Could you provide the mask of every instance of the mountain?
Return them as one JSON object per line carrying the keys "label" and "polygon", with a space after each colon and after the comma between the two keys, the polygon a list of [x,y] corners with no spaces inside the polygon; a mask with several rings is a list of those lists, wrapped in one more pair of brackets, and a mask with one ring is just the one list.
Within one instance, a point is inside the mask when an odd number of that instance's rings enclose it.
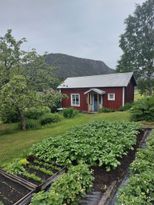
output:
{"label": "mountain", "polygon": [[46,56],[45,54],[46,63],[53,66],[55,71],[54,71],[56,76],[62,79],[64,79],[68,77],[85,76],[89,75],[106,74],[115,72],[115,71],[107,66],[103,61],[93,60],[81,58],[76,57],[64,54],[47,54]]}

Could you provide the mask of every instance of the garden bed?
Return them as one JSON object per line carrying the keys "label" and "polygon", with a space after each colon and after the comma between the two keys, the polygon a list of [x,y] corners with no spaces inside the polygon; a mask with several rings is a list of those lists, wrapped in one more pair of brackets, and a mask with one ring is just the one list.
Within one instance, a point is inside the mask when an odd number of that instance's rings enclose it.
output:
{"label": "garden bed", "polygon": [[46,189],[53,182],[63,173],[64,173],[66,168],[56,164],[53,164],[41,161],[31,156],[28,157],[28,158],[24,160],[23,166],[24,170],[19,172],[21,174],[13,175],[8,173],[3,171],[4,170],[0,170],[0,202],[1,202],[5,205],[12,205],[10,204],[19,205],[24,205],[29,204],[33,193]]}
{"label": "garden bed", "polygon": [[24,179],[22,182],[22,179],[6,173],[1,170],[0,171],[0,202],[1,202],[6,205],[10,205],[15,204],[13,205],[24,204],[29,203],[33,193],[35,192],[35,188],[34,190],[31,186],[31,184],[25,183]]}
{"label": "garden bed", "polygon": [[[50,185],[51,183],[57,179],[57,177],[58,177],[65,172],[65,167],[57,164],[55,163],[48,163],[38,159],[37,158],[33,156],[29,156],[27,159],[29,163],[29,164],[25,166],[25,169],[31,174],[36,174],[34,175],[38,177],[42,180],[39,182],[29,178],[29,181],[33,181],[34,183],[38,185],[37,190],[41,190],[46,189],[46,187]],[[28,178],[24,176],[23,176],[23,178]]]}
{"label": "garden bed", "polygon": [[[48,205],[48,198],[51,201],[58,201],[58,203],[62,204],[66,203],[71,204],[78,201],[85,194],[89,191],[92,186],[92,176],[89,168],[93,168],[93,173],[94,179],[92,192],[81,201],[88,205],[94,202],[97,204],[99,200],[101,204],[107,204],[115,193],[119,185],[128,172],[128,168],[130,164],[135,158],[136,149],[143,144],[148,134],[149,130],[140,130],[139,124],[127,122],[117,123],[119,122],[95,121],[86,125],[74,128],[62,136],[54,138],[49,138],[44,140],[40,143],[33,146],[26,158],[22,159],[18,159],[7,167],[8,171],[17,175],[32,183],[36,188],[36,192],[48,189],[48,192],[43,191],[35,195],[32,201],[35,204],[42,204],[42,200],[45,200]],[[87,185],[87,180],[85,176],[81,176],[81,170],[86,170],[87,176],[89,178],[89,182]],[[68,172],[64,174],[65,170],[65,166],[67,166]],[[58,179],[57,178],[60,174],[64,175]],[[78,180],[73,180],[75,175]],[[72,187],[70,192],[68,187]],[[98,197],[95,197],[95,193],[97,193]],[[86,197],[90,201],[86,202]],[[63,164],[63,166],[59,166],[58,164]],[[47,188],[52,184],[51,188]],[[102,199],[98,199],[101,195]],[[81,180],[79,181],[79,176]],[[97,203],[95,199],[97,199]],[[55,162],[53,163],[48,162]]]}
{"label": "garden bed", "polygon": [[[92,193],[101,193],[102,197],[98,204],[101,205],[106,205],[110,204],[119,186],[125,177],[128,173],[128,169],[130,164],[134,161],[137,148],[141,147],[145,142],[146,139],[149,134],[151,129],[144,129],[146,130],[141,130],[139,134],[138,133],[137,141],[136,145],[133,146],[134,149],[129,151],[127,155],[122,157],[120,160],[120,162],[121,164],[114,170],[108,172],[102,167],[93,167],[91,168],[95,171],[93,172],[94,178],[94,182],[93,189]],[[86,204],[85,201],[85,200],[82,199],[80,204]],[[96,203],[94,199],[92,205],[95,204],[97,204]],[[91,194],[94,198],[95,199],[95,195]],[[87,197],[88,196],[84,197],[87,198]]]}

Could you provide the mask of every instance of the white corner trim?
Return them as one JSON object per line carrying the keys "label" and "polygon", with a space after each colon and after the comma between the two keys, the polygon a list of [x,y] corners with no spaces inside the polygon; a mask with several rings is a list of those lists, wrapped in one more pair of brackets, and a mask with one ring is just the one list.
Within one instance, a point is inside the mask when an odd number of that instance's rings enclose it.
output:
{"label": "white corner trim", "polygon": [[122,90],[122,106],[126,105],[125,104],[125,87],[123,87]]}

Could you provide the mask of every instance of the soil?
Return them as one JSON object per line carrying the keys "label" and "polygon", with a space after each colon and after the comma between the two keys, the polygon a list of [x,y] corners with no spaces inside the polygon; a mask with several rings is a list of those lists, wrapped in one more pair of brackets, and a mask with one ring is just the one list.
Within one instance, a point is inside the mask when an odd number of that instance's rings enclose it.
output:
{"label": "soil", "polygon": [[109,172],[105,171],[106,170],[102,167],[92,167],[94,175],[94,185],[93,187],[94,191],[98,191],[105,192],[109,186],[114,181],[118,181],[122,179],[127,172],[129,165],[133,162],[135,158],[135,154],[137,149],[139,146],[140,142],[141,142],[144,135],[144,131],[142,130],[141,130],[137,137],[137,141],[136,145],[133,146],[134,149],[129,151],[127,155],[124,156],[119,160],[121,164],[114,170],[113,170]]}
{"label": "soil", "polygon": [[2,201],[5,205],[9,205],[12,204],[16,202],[24,196],[30,192],[30,190],[23,186],[17,183],[6,177],[4,177],[1,173],[0,176],[0,201]]}

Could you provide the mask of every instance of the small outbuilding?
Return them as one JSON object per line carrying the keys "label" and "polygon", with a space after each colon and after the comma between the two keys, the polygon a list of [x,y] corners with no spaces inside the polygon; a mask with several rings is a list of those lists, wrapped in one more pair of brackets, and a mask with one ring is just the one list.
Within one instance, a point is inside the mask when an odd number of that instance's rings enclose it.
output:
{"label": "small outbuilding", "polygon": [[130,103],[134,101],[134,87],[136,86],[136,82],[132,71],[127,73],[119,73],[99,75],[88,76],[78,77],[71,77],[66,79],[63,83],[58,86],[58,88],[61,92],[62,93],[68,96],[67,98],[63,99],[62,103],[62,107],[65,108],[72,107],[85,112],[96,112],[101,108],[103,107],[111,109],[117,110],[122,107],[127,103]]}

